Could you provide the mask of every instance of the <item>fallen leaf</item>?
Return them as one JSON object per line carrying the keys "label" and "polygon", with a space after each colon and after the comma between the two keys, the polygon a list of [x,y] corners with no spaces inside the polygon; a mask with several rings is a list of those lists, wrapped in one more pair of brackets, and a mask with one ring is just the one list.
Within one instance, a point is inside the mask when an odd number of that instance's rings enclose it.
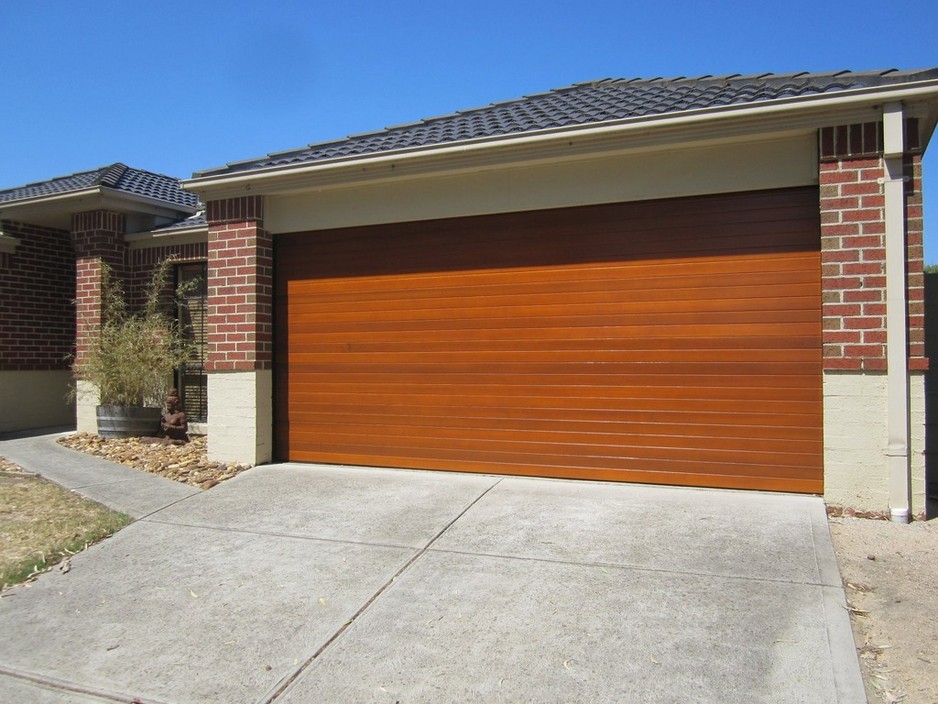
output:
{"label": "fallen leaf", "polygon": [[869,615],[869,612],[864,610],[860,609],[848,604],[846,607],[849,613],[853,614],[860,617],[865,617]]}
{"label": "fallen leaf", "polygon": [[60,565],[60,571],[63,573],[68,573],[71,568],[70,561],[67,557]]}

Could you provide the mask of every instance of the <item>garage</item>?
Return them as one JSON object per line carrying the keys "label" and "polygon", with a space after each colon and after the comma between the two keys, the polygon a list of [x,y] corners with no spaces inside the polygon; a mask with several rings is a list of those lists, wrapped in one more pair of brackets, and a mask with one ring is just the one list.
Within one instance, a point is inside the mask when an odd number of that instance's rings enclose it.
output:
{"label": "garage", "polygon": [[278,234],[274,239],[275,302],[274,415],[275,453],[282,460],[799,492],[823,491],[820,229],[817,186]]}

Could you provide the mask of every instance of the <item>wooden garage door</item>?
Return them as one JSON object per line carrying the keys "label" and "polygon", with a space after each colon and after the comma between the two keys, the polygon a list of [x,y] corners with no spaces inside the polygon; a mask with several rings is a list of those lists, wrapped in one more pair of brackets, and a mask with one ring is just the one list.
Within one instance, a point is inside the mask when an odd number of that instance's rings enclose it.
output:
{"label": "wooden garage door", "polygon": [[822,491],[820,288],[818,198],[816,187],[566,209],[293,234],[275,237],[276,304],[275,421],[278,457],[288,460],[811,492]]}

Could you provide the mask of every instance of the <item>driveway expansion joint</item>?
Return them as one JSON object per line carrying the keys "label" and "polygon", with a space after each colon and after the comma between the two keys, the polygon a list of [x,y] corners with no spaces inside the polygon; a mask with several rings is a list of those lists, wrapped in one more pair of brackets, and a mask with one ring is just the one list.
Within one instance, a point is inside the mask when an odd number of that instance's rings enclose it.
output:
{"label": "driveway expansion joint", "polygon": [[739,581],[769,583],[842,589],[841,586],[828,584],[821,581],[806,581],[764,577],[748,576],[716,572],[672,569],[620,563],[568,560],[554,558],[481,552],[440,548],[432,548],[421,551],[444,554],[454,554],[472,557],[484,557],[509,560],[589,567],[622,569],[654,573],[711,577]]}
{"label": "driveway expansion joint", "polygon": [[[158,510],[145,517],[146,522],[160,525],[209,530],[222,532],[273,537],[277,537],[315,541],[339,544],[389,548],[414,551],[420,549],[410,545],[346,539],[331,538],[305,534],[246,529],[228,526],[216,526],[205,524],[191,523],[163,520],[156,518],[151,518]],[[181,501],[191,497],[184,497]]]}
{"label": "driveway expansion joint", "polygon": [[83,685],[60,679],[7,667],[0,663],[0,676],[2,676],[64,692],[94,697],[106,701],[111,701],[126,704],[131,701],[135,704],[170,704],[169,702],[127,694],[114,692]]}
{"label": "driveway expansion joint", "polygon": [[423,555],[430,549],[432,545],[475,505],[491,491],[502,482],[500,477],[471,501],[451,520],[428,541],[426,545],[404,563],[399,570],[384,583],[375,592],[353,615],[306,660],[297,667],[292,674],[288,675],[276,685],[273,691],[258,700],[257,704],[271,704],[289,689],[291,684],[297,680],[322,654],[354,624],[358,618],[366,612],[373,603]]}

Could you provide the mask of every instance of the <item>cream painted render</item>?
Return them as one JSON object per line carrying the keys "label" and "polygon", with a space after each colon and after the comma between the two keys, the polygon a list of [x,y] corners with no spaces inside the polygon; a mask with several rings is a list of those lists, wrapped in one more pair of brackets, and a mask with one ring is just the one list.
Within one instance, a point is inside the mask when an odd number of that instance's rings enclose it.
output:
{"label": "cream painted render", "polygon": [[[826,371],[823,382],[824,406],[824,499],[828,504],[870,511],[886,511],[890,500],[887,414],[888,410],[888,374],[881,372],[869,373]],[[909,374],[910,447],[912,515],[919,515],[925,511],[925,385],[923,373]]]}
{"label": "cream painted render", "polygon": [[76,380],[76,431],[81,432],[97,433],[97,421],[96,408],[99,402],[99,396],[98,387],[91,382],[83,380]]}
{"label": "cream painted render", "polygon": [[70,371],[65,370],[47,370],[43,371],[0,371],[0,398],[10,401],[0,417],[0,433],[27,429],[70,425],[75,417],[75,405],[67,399],[71,377]]}
{"label": "cream painted render", "polygon": [[272,373],[269,369],[243,372],[217,372],[208,374],[208,395],[211,400],[208,420],[209,436],[208,454],[210,459],[223,462],[258,464],[271,461],[273,452],[272,421],[273,396]]}
{"label": "cream painted render", "polygon": [[773,141],[759,141],[565,161],[549,164],[474,171],[457,175],[405,178],[381,184],[345,185],[299,194],[267,197],[265,205],[265,227],[272,234],[352,226],[544,209],[572,206],[808,185],[818,183],[816,133],[783,137]]}

